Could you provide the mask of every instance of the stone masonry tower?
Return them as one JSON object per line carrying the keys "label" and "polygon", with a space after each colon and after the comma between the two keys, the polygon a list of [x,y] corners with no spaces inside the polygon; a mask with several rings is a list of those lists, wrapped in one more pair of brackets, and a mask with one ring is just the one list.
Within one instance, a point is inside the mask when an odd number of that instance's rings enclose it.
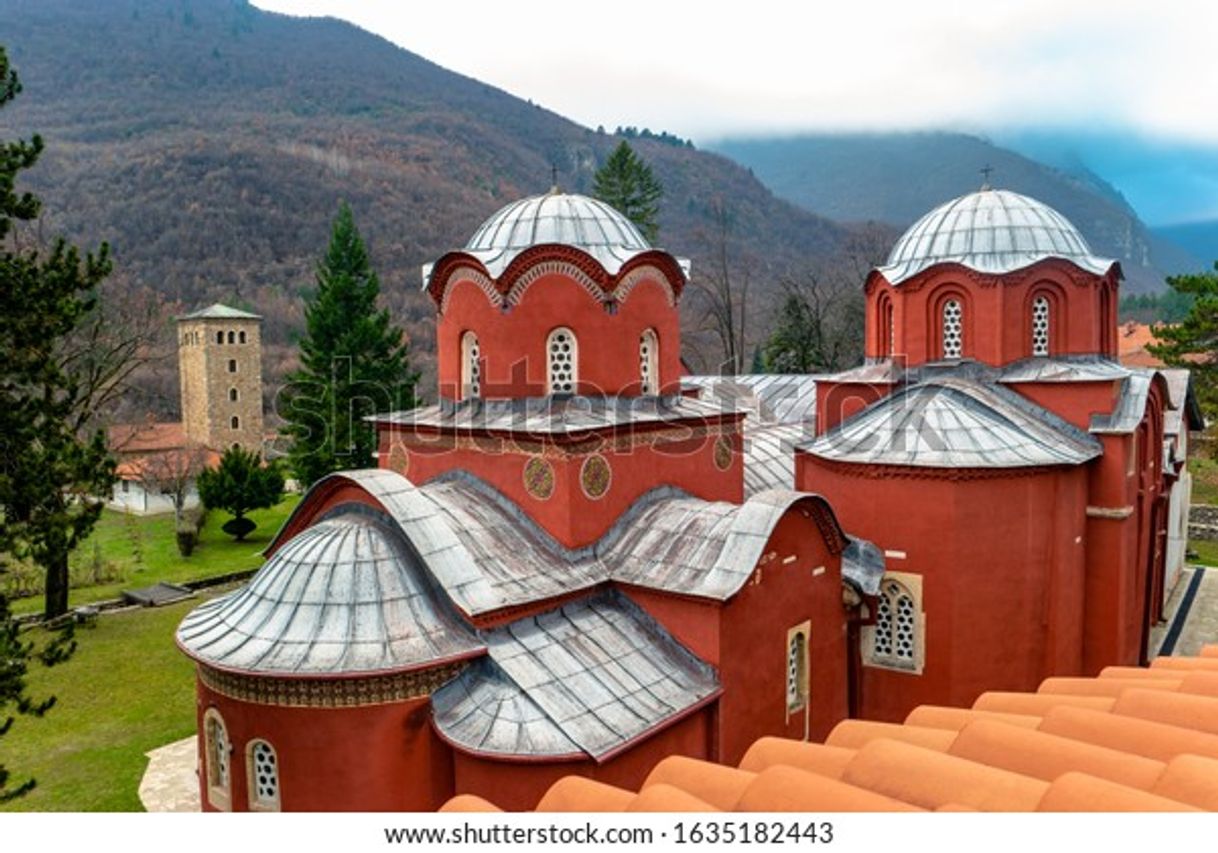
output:
{"label": "stone masonry tower", "polygon": [[261,455],[263,444],[263,409],[260,329],[262,317],[215,303],[207,308],[178,318],[179,358],[182,424],[186,439],[220,452],[236,445]]}

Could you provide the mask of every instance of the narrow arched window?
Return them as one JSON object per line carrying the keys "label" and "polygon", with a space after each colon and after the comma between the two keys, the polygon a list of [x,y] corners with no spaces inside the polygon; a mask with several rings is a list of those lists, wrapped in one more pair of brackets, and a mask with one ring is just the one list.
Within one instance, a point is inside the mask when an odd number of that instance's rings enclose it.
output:
{"label": "narrow arched window", "polygon": [[234,359],[230,359],[228,362],[228,372],[233,373],[237,373],[237,361]]}
{"label": "narrow arched window", "polygon": [[239,395],[238,389],[234,387],[229,389],[229,401],[234,402],[238,401]]}
{"label": "narrow arched window", "polygon": [[246,332],[241,330],[238,334],[238,341],[241,345],[246,343]]}
{"label": "narrow arched window", "polygon": [[654,330],[648,329],[641,334],[639,346],[640,372],[640,393],[644,395],[650,395],[658,393],[659,381],[659,347],[658,338]]}
{"label": "narrow arched window", "polygon": [[213,708],[208,710],[204,718],[205,770],[209,802],[217,809],[229,810],[231,806],[231,745],[225,725],[218,711]]}
{"label": "narrow arched window", "polygon": [[575,393],[578,387],[578,352],[576,338],[572,331],[566,328],[558,328],[551,332],[547,340],[547,394]]}
{"label": "narrow arched window", "polygon": [[471,331],[467,331],[461,337],[461,398],[466,399],[479,397],[481,393],[480,348],[477,336]]}
{"label": "narrow arched window", "polygon": [[872,662],[906,668],[913,668],[917,665],[918,631],[918,606],[909,590],[896,580],[888,579],[883,583],[878,597],[872,654]]}
{"label": "narrow arched window", "polygon": [[1050,303],[1047,296],[1041,295],[1034,298],[1032,305],[1031,330],[1032,356],[1048,356],[1050,352],[1050,324],[1051,320]]}
{"label": "narrow arched window", "polygon": [[788,643],[786,699],[788,711],[799,710],[806,705],[808,697],[808,653],[807,646],[808,640],[806,630],[796,629],[789,633]]}
{"label": "narrow arched window", "polygon": [[228,344],[235,344],[235,332],[230,330],[227,334],[227,338]]}
{"label": "narrow arched window", "polygon": [[230,418],[230,427],[234,430],[239,429],[239,417],[235,415]]}
{"label": "narrow arched window", "polygon": [[223,331],[216,331],[216,344],[224,344],[224,335]]}
{"label": "narrow arched window", "polygon": [[280,811],[280,782],[278,757],[274,749],[267,741],[259,739],[249,742],[246,753],[246,761],[248,780],[249,806],[251,811]]}
{"label": "narrow arched window", "polygon": [[953,298],[943,302],[941,322],[942,354],[943,359],[958,359],[962,357],[963,349],[963,309],[960,300]]}

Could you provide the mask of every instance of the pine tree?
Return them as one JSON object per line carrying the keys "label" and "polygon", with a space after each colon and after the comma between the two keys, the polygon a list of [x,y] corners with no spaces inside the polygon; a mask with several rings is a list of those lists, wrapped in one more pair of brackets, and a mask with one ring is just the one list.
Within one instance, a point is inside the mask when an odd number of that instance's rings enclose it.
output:
{"label": "pine tree", "polygon": [[593,190],[595,197],[615,208],[633,222],[648,241],[654,243],[658,236],[658,221],[659,203],[663,193],[663,187],[648,165],[639,158],[624,139],[614,150],[600,169],[595,173]]}
{"label": "pine tree", "polygon": [[1169,294],[1176,294],[1181,301],[1192,299],[1191,306],[1180,322],[1173,324],[1161,324],[1153,326],[1153,332],[1159,343],[1147,346],[1148,351],[1170,366],[1188,368],[1191,372],[1199,402],[1207,419],[1213,421],[1218,415],[1218,261],[1212,271],[1168,277],[1167,282],[1170,288]]}
{"label": "pine tree", "polygon": [[306,309],[306,334],[300,344],[301,369],[290,376],[283,413],[293,442],[288,459],[298,481],[306,486],[332,471],[372,467],[376,441],[375,429],[363,419],[374,413],[413,408],[417,403],[414,392],[419,374],[410,368],[403,330],[391,324],[388,310],[378,310],[379,283],[348,205],[342,204],[333,224],[330,245],[316,273],[317,289]]}
{"label": "pine tree", "polygon": [[216,469],[204,469],[198,476],[198,490],[201,502],[209,509],[222,509],[235,517],[224,524],[221,530],[241,541],[258,526],[244,515],[251,510],[269,508],[280,501],[284,488],[284,482],[275,465],[263,465],[257,454],[235,446],[225,451]]}
{"label": "pine tree", "polygon": [[[47,250],[22,246],[15,224],[37,218],[40,207],[37,197],[15,191],[16,175],[35,164],[43,146],[39,136],[30,140],[0,143],[0,453],[0,553],[30,558],[46,571],[45,616],[54,618],[68,611],[68,554],[91,532],[114,481],[114,467],[100,429],[84,436],[77,429],[85,392],[80,380],[62,364],[61,349],[96,304],[96,289],[111,269],[106,245],[82,258],[78,250],[60,238]],[[20,83],[0,48],[0,108],[20,93]]]}

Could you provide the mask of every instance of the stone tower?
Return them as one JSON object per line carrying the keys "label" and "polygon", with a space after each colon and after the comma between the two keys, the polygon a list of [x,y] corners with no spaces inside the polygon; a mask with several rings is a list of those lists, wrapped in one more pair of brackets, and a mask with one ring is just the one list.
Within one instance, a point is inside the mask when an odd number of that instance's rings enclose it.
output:
{"label": "stone tower", "polygon": [[179,358],[183,431],[187,439],[218,451],[237,445],[261,455],[263,443],[263,408],[260,327],[262,317],[215,303],[207,308],[178,318]]}

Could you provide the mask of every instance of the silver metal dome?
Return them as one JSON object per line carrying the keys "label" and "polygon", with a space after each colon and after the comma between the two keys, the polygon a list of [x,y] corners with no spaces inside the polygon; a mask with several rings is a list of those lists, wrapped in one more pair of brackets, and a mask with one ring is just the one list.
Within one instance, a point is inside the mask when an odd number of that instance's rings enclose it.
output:
{"label": "silver metal dome", "polygon": [[610,274],[614,274],[630,259],[652,248],[631,221],[608,204],[582,195],[562,193],[556,188],[546,194],[523,199],[505,206],[484,222],[464,247],[464,251],[477,257],[495,278],[502,273],[515,257],[528,248],[544,244],[561,244],[579,248],[595,258]]}
{"label": "silver metal dome", "polygon": [[398,533],[371,516],[352,510],[314,524],[284,544],[243,588],[192,610],[177,629],[178,645],[192,657],[216,668],[266,674],[327,676],[406,670],[473,654],[485,648],[433,588],[426,571]]}
{"label": "silver metal dome", "polygon": [[926,214],[897,241],[885,265],[877,269],[894,286],[939,263],[957,263],[978,272],[996,274],[1009,273],[1050,257],[1067,260],[1087,271],[1101,275],[1110,269],[1114,261],[1095,256],[1077,229],[1057,211],[1037,200],[1006,190],[983,189],[948,202]]}

